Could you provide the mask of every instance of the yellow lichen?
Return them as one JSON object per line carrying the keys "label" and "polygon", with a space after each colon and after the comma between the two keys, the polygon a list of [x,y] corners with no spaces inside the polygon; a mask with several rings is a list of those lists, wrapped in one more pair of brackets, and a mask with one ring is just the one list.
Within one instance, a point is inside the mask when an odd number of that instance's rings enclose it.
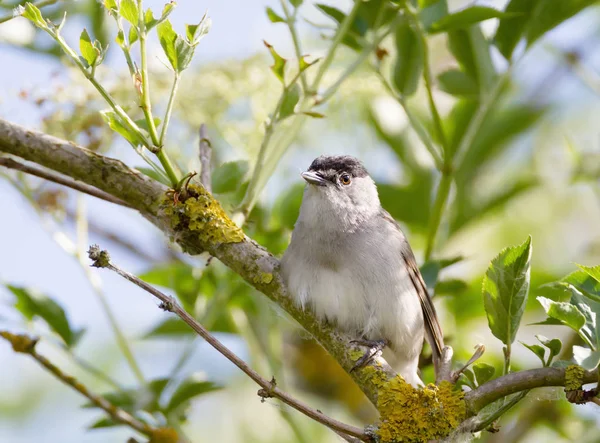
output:
{"label": "yellow lichen", "polygon": [[398,376],[382,383],[381,379],[386,376],[380,375],[373,379],[379,385],[377,407],[380,413],[380,424],[377,432],[382,443],[411,442],[425,442],[445,437],[461,423],[466,418],[466,407],[463,393],[455,389],[451,383],[443,382],[438,386],[431,384],[417,390]]}
{"label": "yellow lichen", "polygon": [[174,201],[173,198],[167,197],[161,206],[162,215],[167,217],[174,230],[187,229],[196,233],[202,243],[216,245],[226,243],[236,243],[244,240],[244,233],[226,214],[219,202],[201,187],[190,184],[187,189],[187,196],[184,201]]}
{"label": "yellow lichen", "polygon": [[257,275],[253,278],[255,283],[268,284],[273,280],[273,273],[262,272],[261,273]]}
{"label": "yellow lichen", "polygon": [[176,431],[172,428],[158,428],[152,432],[150,438],[149,443],[176,443],[179,441],[179,437]]}
{"label": "yellow lichen", "polygon": [[565,391],[573,391],[581,389],[583,382],[585,371],[581,366],[575,365],[571,365],[566,368],[565,373]]}

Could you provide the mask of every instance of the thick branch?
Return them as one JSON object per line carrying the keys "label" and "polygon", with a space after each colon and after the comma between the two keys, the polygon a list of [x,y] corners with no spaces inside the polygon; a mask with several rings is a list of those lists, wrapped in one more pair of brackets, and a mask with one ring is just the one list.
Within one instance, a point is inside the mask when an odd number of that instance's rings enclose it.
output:
{"label": "thick branch", "polygon": [[365,440],[369,437],[362,429],[340,422],[325,415],[319,411],[309,407],[278,388],[275,379],[267,380],[251,368],[240,358],[231,351],[217,339],[193,317],[179,305],[173,297],[166,295],[152,286],[133,275],[113,265],[110,261],[106,251],[102,251],[96,246],[91,246],[89,256],[94,261],[93,266],[110,269],[126,279],[140,287],[161,301],[160,307],[166,311],[173,312],[200,336],[219,352],[235,365],[262,388],[257,394],[263,398],[274,397],[311,418],[329,427],[335,431]]}
{"label": "thick branch", "polygon": [[[566,382],[565,376],[566,370],[562,368],[540,368],[511,373],[488,382],[473,391],[466,393],[465,400],[469,411],[476,413],[487,405],[499,399],[518,392],[540,387],[561,386],[565,386]],[[597,382],[599,376],[598,369],[591,371],[585,371],[582,380],[582,384]]]}
{"label": "thick branch", "polygon": [[[311,334],[338,362],[348,373],[356,363],[349,354],[354,348],[349,342],[351,338],[340,333],[330,326],[322,323],[311,313],[300,309],[288,296],[279,271],[279,261],[266,250],[247,237],[230,241],[218,241],[214,238],[224,238],[227,234],[208,236],[201,232],[173,226],[172,217],[159,210],[160,205],[165,203],[166,187],[131,169],[118,160],[105,157],[66,141],[38,132],[29,130],[0,119],[0,151],[9,153],[37,163],[98,188],[124,201],[161,229],[165,234],[174,238],[187,253],[196,254],[206,251],[217,258],[283,309]],[[351,372],[351,376],[371,401],[376,405],[378,389],[373,382],[374,370],[388,379],[396,374],[382,359],[378,359],[367,368]],[[228,218],[219,215],[214,229],[232,224]],[[219,206],[209,194],[204,196],[211,205]]]}

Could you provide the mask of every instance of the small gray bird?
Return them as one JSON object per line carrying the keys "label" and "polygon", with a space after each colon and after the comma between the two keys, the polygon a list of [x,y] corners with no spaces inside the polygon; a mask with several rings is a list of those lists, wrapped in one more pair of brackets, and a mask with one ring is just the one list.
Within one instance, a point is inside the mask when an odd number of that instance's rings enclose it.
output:
{"label": "small gray bird", "polygon": [[291,242],[281,261],[281,270],[291,295],[303,309],[312,309],[320,319],[335,323],[342,330],[357,338],[357,342],[370,348],[356,366],[362,366],[386,345],[394,352],[397,361],[394,365],[405,380],[415,386],[423,384],[418,374],[418,362],[425,335],[432,348],[434,364],[438,363],[443,347],[443,337],[435,309],[417,265],[410,246],[396,221],[381,206],[376,186],[360,161],[352,156],[319,156],[302,176],[307,183],[298,219],[293,230]]}

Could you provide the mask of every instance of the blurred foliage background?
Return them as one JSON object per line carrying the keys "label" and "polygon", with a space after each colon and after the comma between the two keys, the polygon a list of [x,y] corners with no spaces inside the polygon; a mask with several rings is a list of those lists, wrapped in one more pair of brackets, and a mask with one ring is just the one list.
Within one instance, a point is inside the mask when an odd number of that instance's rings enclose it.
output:
{"label": "blurred foliage background", "polygon": [[[581,344],[564,327],[527,325],[546,318],[535,296],[561,298],[560,292],[542,286],[576,270],[574,263],[600,264],[600,137],[596,126],[600,108],[600,9],[590,1],[561,2],[562,20],[549,23],[523,57],[525,43],[510,40],[520,18],[501,24],[511,30],[502,38],[498,18],[432,35],[427,38],[432,89],[446,139],[441,141],[422,80],[413,92],[409,80],[398,80],[396,54],[403,50],[391,35],[381,42],[376,56],[369,56],[318,111],[325,117],[293,116],[303,124],[283,123],[281,134],[295,130],[247,219],[245,233],[277,255],[284,253],[304,189],[298,174],[320,153],[360,156],[378,184],[382,205],[402,224],[422,265],[426,261],[441,174],[424,142],[423,133],[446,153],[464,150],[461,164],[454,171],[435,246],[422,271],[433,289],[445,334],[459,361],[467,361],[478,342],[487,345],[483,361],[500,369],[502,365],[502,344],[488,332],[480,285],[488,262],[503,248],[533,236],[531,294],[518,340],[533,344],[535,334],[562,338],[564,344]],[[0,326],[41,335],[41,348],[59,365],[127,410],[152,423],[180,423],[192,441],[252,442],[339,441],[337,435],[273,400],[260,405],[255,386],[174,319],[162,314],[144,294],[111,276],[90,272],[84,251],[92,240],[109,249],[116,263],[122,262],[145,280],[176,295],[184,307],[264,375],[277,377],[278,384],[330,415],[359,425],[376,418],[373,410],[339,367],[279,310],[214,259],[181,255],[161,234],[133,214],[27,176],[1,170],[0,263]],[[284,58],[295,58],[279,2],[212,1],[181,2],[171,15],[175,25],[198,21],[206,7],[212,10],[213,29],[198,48],[200,54],[182,77],[168,139],[169,154],[181,171],[198,171],[198,129],[205,122],[213,147],[213,191],[231,213],[242,204],[264,136],[264,125],[281,95],[281,84],[268,67],[273,63],[259,39],[264,37]],[[15,62],[0,95],[0,115],[9,120],[30,125],[146,170],[144,161],[106,125],[98,112],[107,106],[76,69],[61,64],[62,51],[22,17],[0,24],[2,66]],[[77,397],[34,365],[1,345],[0,441],[126,441],[132,431],[113,424]],[[598,441],[600,415],[595,405],[574,407],[566,402],[560,388],[534,391],[498,423],[501,432],[481,434],[482,441]],[[73,46],[82,27],[111,48],[97,75],[120,103],[136,108],[135,88],[114,39],[117,30],[99,2],[59,2],[43,9],[44,15],[58,22],[66,9],[69,18],[63,32]],[[328,9],[305,0],[298,10],[297,27],[305,55],[323,57],[342,12],[350,9],[353,2],[330,0]],[[383,2],[369,0],[322,81],[331,86],[364,49],[365,36],[375,33],[371,11]],[[172,78],[157,40],[149,42],[153,108],[166,108]],[[255,44],[236,53],[230,48],[248,36],[236,36],[235,20],[256,20]],[[443,16],[442,1],[419,1],[420,18],[426,27]],[[540,366],[536,357],[516,341],[513,351],[513,370]],[[476,4],[504,10],[507,1],[481,1]],[[447,1],[450,12],[469,6],[465,1]],[[10,15],[15,3],[2,1],[1,12]],[[439,260],[457,258],[458,262],[441,270]],[[401,101],[421,126],[416,131]],[[473,133],[466,134],[473,119],[480,119]],[[160,11],[162,4],[149,1],[147,6]],[[570,358],[568,345],[561,358]],[[201,51],[214,47],[207,57]]]}

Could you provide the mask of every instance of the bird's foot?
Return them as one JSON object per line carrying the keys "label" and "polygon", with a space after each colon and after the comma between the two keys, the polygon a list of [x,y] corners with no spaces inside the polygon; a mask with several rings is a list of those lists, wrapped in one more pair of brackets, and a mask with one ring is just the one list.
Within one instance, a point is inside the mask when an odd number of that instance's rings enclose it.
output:
{"label": "bird's foot", "polygon": [[353,340],[349,343],[360,345],[368,348],[364,354],[355,364],[349,372],[352,372],[365,366],[369,364],[377,355],[381,353],[384,348],[388,345],[388,341],[384,339],[374,340],[359,339],[357,340]]}

